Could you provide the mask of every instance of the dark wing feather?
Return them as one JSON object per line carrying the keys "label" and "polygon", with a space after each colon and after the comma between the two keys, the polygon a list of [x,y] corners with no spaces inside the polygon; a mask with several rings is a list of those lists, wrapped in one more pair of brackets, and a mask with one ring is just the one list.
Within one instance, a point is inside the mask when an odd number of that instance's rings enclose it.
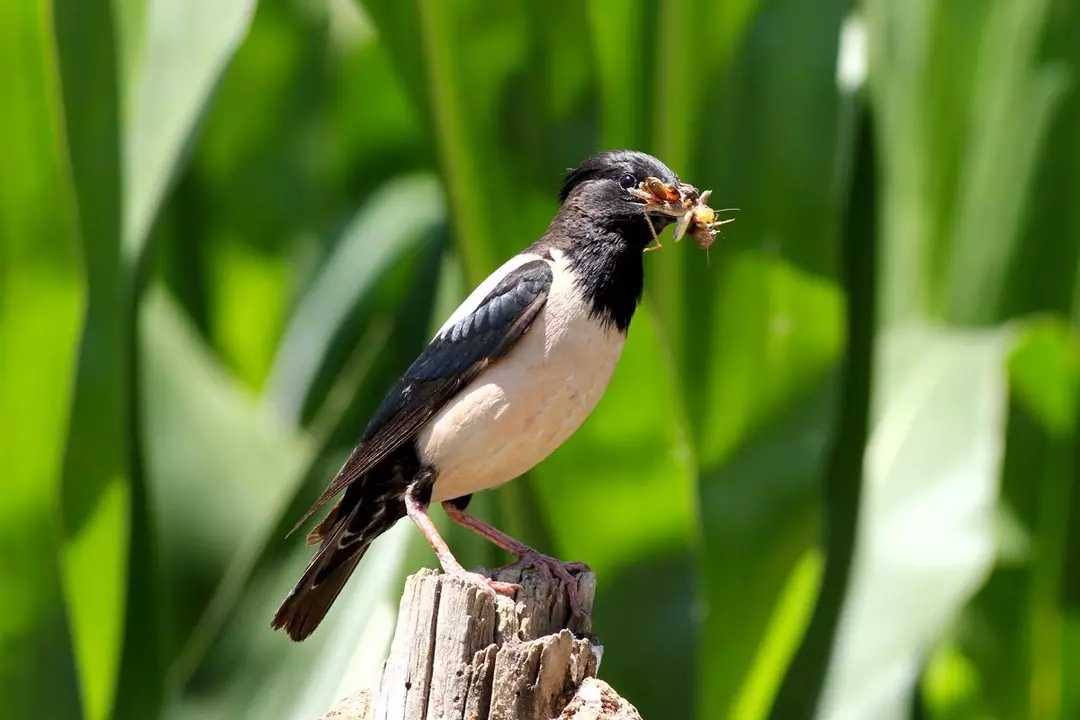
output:
{"label": "dark wing feather", "polygon": [[524,264],[507,274],[470,314],[435,337],[399,380],[380,405],[357,446],[324,492],[293,528],[298,527],[331,498],[362,476],[404,443],[413,438],[423,425],[487,366],[506,354],[527,330],[546,301],[552,280],[552,270],[544,260],[536,260]]}
{"label": "dark wing feather", "polygon": [[[303,575],[283,602],[275,614],[271,624],[273,629],[284,629],[294,641],[302,641],[319,625],[367,549],[377,532],[364,534],[352,531],[351,526],[364,505],[354,501],[344,513],[331,513],[329,527],[323,527],[327,534],[321,541],[320,550],[311,560]],[[387,525],[376,530],[381,531],[388,529]]]}

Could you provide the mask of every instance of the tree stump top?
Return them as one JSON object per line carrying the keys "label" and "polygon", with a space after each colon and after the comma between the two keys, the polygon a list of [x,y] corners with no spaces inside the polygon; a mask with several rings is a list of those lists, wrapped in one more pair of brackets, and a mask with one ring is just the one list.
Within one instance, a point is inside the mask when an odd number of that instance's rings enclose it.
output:
{"label": "tree stump top", "polygon": [[578,574],[578,595],[586,617],[572,617],[565,591],[558,581],[532,568],[522,570],[513,566],[495,571],[492,578],[521,585],[514,598],[496,596],[473,580],[424,569],[408,578],[401,598],[397,625],[376,698],[355,696],[344,701],[357,710],[342,712],[342,703],[325,716],[348,720],[582,720],[641,720],[634,709],[602,682],[594,680],[603,650],[589,635],[596,580],[591,571]]}

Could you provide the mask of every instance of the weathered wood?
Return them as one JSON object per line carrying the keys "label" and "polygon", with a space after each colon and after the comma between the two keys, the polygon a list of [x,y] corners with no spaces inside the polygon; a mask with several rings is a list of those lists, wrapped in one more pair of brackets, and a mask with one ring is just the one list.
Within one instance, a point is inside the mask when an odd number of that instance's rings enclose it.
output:
{"label": "weathered wood", "polygon": [[[589,639],[575,637],[568,627],[582,634],[589,630],[589,618],[572,618],[565,592],[558,581],[535,569],[510,567],[496,571],[495,578],[522,585],[514,599],[495,595],[475,580],[424,570],[408,578],[400,606],[399,619],[375,704],[374,720],[510,720],[557,717],[583,680],[595,674],[600,652]],[[590,612],[595,590],[595,576],[587,572],[578,576],[578,594],[583,607]]]}
{"label": "weathered wood", "polygon": [[592,654],[589,640],[575,639],[570,631],[565,629],[557,633],[525,642],[510,642],[500,648],[497,655],[489,720],[503,720],[546,719],[556,717],[569,702],[582,682],[595,674],[597,667],[596,656]]}
{"label": "weathered wood", "polygon": [[[612,689],[606,682],[593,677],[584,680],[556,720],[642,720],[636,709]],[[321,720],[370,720],[373,709],[371,691],[363,690],[338,702]],[[493,663],[495,646],[491,646],[483,653],[491,656]],[[479,717],[475,714],[470,714],[470,705],[466,706],[466,717]]]}
{"label": "weathered wood", "polygon": [[319,719],[322,720],[370,720],[373,708],[373,702],[372,693],[368,690],[363,690],[341,700]]}
{"label": "weathered wood", "polygon": [[522,586],[513,599],[495,595],[475,580],[423,570],[408,578],[400,603],[397,625],[376,697],[360,694],[347,699],[323,718],[341,720],[641,720],[635,709],[595,676],[603,648],[588,637],[596,583],[592,572],[579,573],[577,593],[586,617],[572,617],[564,588],[553,578],[533,568],[509,567],[496,570],[492,577]]}
{"label": "weathered wood", "polygon": [[587,678],[578,689],[574,696],[556,720],[643,720],[635,707],[620,696],[605,682],[596,678]]}

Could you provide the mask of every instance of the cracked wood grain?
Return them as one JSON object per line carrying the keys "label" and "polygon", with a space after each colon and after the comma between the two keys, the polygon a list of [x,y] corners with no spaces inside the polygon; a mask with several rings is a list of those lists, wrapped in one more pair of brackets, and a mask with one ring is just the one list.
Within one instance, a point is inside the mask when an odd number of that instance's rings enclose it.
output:
{"label": "cracked wood grain", "polygon": [[[564,590],[557,581],[538,571],[511,566],[494,571],[492,577],[522,586],[513,599],[492,594],[486,587],[469,579],[424,569],[408,578],[400,603],[398,621],[377,694],[360,693],[341,702],[323,718],[339,720],[641,720],[635,709],[595,676],[603,648],[588,636],[592,617],[572,618]],[[590,613],[597,583],[590,571],[577,575],[579,599]]]}

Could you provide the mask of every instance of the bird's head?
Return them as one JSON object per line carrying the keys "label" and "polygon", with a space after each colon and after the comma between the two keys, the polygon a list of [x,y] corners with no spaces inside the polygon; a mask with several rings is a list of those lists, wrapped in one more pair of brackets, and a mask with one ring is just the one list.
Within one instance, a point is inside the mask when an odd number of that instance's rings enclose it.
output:
{"label": "bird's head", "polygon": [[602,224],[619,228],[646,244],[651,238],[646,216],[657,234],[670,223],[679,220],[687,211],[686,198],[698,198],[697,189],[680,181],[677,175],[661,161],[646,153],[630,150],[619,150],[600,153],[589,158],[567,173],[560,194],[560,200],[565,208],[570,203]]}

